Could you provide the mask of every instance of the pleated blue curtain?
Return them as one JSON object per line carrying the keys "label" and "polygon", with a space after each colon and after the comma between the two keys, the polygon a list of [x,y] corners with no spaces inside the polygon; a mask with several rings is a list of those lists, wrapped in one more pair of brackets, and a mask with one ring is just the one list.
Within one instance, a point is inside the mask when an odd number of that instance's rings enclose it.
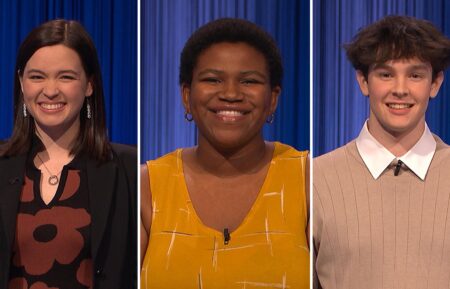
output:
{"label": "pleated blue curtain", "polygon": [[[313,130],[314,155],[318,156],[345,144],[356,137],[369,114],[368,99],[361,94],[356,81],[355,72],[350,63],[346,58],[342,45],[351,41],[359,29],[387,15],[393,14],[406,15],[426,19],[432,22],[448,36],[450,35],[450,2],[443,0],[424,1],[420,0],[391,1],[385,0],[321,0],[313,2],[313,49],[314,53],[313,60]],[[430,102],[426,117],[427,122],[431,130],[442,138],[445,142],[450,143],[450,103],[449,99],[450,91],[448,80],[446,80],[438,96]],[[450,76],[447,71],[446,79]]]}
{"label": "pleated blue curtain", "polygon": [[102,71],[107,116],[108,132],[112,141],[136,145],[137,141],[137,1],[109,0],[83,1],[75,0],[54,1],[48,0],[17,0],[13,1],[1,0],[0,7],[0,139],[6,139],[11,135],[13,124],[13,85],[15,61],[17,50],[21,42],[33,28],[48,20],[59,18],[71,19],[80,21],[90,34],[94,41],[98,52]]}
{"label": "pleated blue curtain", "polygon": [[141,131],[141,161],[156,158],[177,148],[196,145],[196,128],[194,123],[185,122],[178,81],[179,57],[182,49],[189,36],[200,26],[212,20],[223,17],[234,17],[247,19],[261,26],[275,38],[281,50],[285,71],[282,93],[273,125],[265,125],[264,133],[267,140],[278,140],[303,150],[309,148],[309,7],[309,1],[285,0],[237,0],[233,1],[219,0],[156,0],[152,1],[142,1],[141,8]]}

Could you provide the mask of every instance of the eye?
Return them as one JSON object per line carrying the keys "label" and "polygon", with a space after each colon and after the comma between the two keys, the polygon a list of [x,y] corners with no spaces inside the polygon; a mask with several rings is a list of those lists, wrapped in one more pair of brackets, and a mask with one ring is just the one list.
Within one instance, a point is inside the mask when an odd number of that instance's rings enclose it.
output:
{"label": "eye", "polygon": [[60,78],[61,79],[67,81],[71,80],[75,80],[76,78],[76,77],[72,75],[64,74],[65,75],[61,75]]}
{"label": "eye", "polygon": [[213,84],[217,84],[221,83],[221,80],[219,78],[213,77],[207,77],[200,80],[203,82],[205,82]]}
{"label": "eye", "polygon": [[33,80],[41,80],[45,78],[41,75],[39,74],[38,74],[32,74],[28,76],[28,79]]}
{"label": "eye", "polygon": [[393,77],[393,76],[390,72],[382,71],[383,72],[379,72],[378,75],[381,79],[389,79]]}
{"label": "eye", "polygon": [[261,82],[255,79],[251,79],[251,78],[249,79],[242,79],[240,82],[245,85],[257,84],[261,83]]}
{"label": "eye", "polygon": [[415,80],[419,80],[423,78],[424,77],[423,74],[419,73],[412,73],[410,76],[411,79]]}

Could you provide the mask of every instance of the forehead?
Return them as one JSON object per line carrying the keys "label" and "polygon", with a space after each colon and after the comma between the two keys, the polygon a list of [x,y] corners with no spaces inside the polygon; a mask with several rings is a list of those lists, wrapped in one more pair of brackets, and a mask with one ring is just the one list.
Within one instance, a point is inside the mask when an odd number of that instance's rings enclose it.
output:
{"label": "forehead", "polygon": [[81,60],[77,52],[74,50],[62,44],[47,46],[42,47],[35,51],[28,61],[25,66],[25,71],[29,69],[51,70],[56,69],[70,69],[81,72],[83,70]]}
{"label": "forehead", "polygon": [[200,68],[204,66],[223,66],[227,64],[231,65],[233,62],[233,65],[246,66],[251,66],[254,68],[258,66],[262,69],[266,69],[266,60],[263,54],[258,50],[252,46],[244,42],[238,42],[234,43],[228,42],[221,42],[213,44],[204,50],[199,54],[195,68]]}

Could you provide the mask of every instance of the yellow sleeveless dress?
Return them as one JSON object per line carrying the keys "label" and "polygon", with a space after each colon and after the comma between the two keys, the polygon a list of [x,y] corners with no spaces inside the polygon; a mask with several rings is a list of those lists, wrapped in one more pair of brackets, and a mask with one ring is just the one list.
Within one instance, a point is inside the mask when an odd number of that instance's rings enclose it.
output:
{"label": "yellow sleeveless dress", "polygon": [[147,162],[149,172],[153,206],[151,230],[147,249],[141,273],[141,289],[225,289],[280,288],[303,289],[309,288],[309,251],[305,234],[307,223],[307,214],[305,192],[305,175],[307,152],[300,152],[282,143],[275,143],[274,154],[265,180],[257,198],[250,211],[242,223],[231,235],[227,245],[224,239],[224,234],[203,224],[197,215],[190,200],[185,181],[181,156],[181,148],[154,161]]}

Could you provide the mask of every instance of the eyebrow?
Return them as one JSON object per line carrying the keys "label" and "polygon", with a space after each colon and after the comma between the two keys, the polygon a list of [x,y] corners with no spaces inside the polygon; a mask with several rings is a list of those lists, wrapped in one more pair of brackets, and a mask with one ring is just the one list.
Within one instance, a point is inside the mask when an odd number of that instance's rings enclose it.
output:
{"label": "eyebrow", "polygon": [[[260,72],[256,70],[250,70],[246,71],[240,71],[240,75],[242,76],[246,76],[250,75],[255,74],[264,79],[265,81],[267,78],[267,76],[263,73]],[[224,72],[225,71],[214,69],[206,69],[204,70],[199,72],[198,75],[199,76],[201,77],[202,76],[209,73],[218,74],[223,74]]]}
{"label": "eyebrow", "polygon": [[218,74],[222,74],[223,72],[223,71],[215,69],[207,69],[200,71],[198,74],[198,76],[202,76],[209,73]]}
{"label": "eyebrow", "polygon": [[255,74],[264,79],[268,78],[267,77],[266,74],[260,72],[255,70],[251,70],[247,71],[241,71],[241,73],[240,74],[244,76]]}
{"label": "eyebrow", "polygon": [[[384,63],[379,63],[381,64],[374,64],[372,70],[379,69],[392,69],[392,66]],[[410,67],[409,70],[422,70],[420,69],[427,70],[428,68],[429,67],[425,64],[417,64]]]}
{"label": "eyebrow", "polygon": [[[76,70],[67,69],[65,70],[58,71],[58,74],[70,73],[72,74],[79,75],[79,72],[75,71]],[[26,72],[28,74],[32,73],[36,73],[47,74],[43,71],[38,69],[31,69]]]}

